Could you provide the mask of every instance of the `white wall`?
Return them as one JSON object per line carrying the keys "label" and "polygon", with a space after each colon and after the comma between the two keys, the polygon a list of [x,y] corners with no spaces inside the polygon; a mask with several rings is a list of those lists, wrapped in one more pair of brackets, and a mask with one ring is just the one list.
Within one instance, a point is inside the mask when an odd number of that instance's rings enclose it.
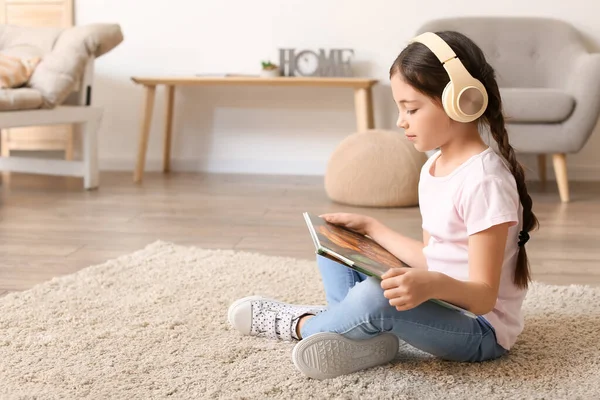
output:
{"label": "white wall", "polygon": [[[105,107],[105,116],[101,130],[101,165],[103,169],[131,170],[134,166],[142,102],[142,89],[130,80],[130,76],[167,75],[189,75],[214,72],[258,73],[261,59],[277,59],[280,46],[304,49],[353,47],[358,75],[374,77],[382,80],[375,90],[375,114],[377,128],[393,128],[396,115],[387,78],[388,69],[397,54],[422,23],[433,18],[468,15],[550,16],[568,20],[581,31],[595,50],[600,42],[600,2],[589,0],[535,0],[516,2],[484,2],[480,0],[422,0],[418,1],[360,0],[166,0],[97,0],[76,2],[76,23],[115,22],[121,25],[125,38],[121,45],[97,61],[93,103]],[[293,88],[188,87],[178,89],[176,96],[173,153],[173,167],[178,170],[263,173],[323,174],[330,154],[341,140],[356,129],[351,89]],[[600,151],[600,138],[596,131],[582,152],[568,159],[571,180],[584,180],[600,176],[600,163],[596,156]],[[161,164],[164,93],[161,88],[157,94],[147,161],[147,170],[157,170]],[[523,158],[527,165],[535,169],[535,160]]]}

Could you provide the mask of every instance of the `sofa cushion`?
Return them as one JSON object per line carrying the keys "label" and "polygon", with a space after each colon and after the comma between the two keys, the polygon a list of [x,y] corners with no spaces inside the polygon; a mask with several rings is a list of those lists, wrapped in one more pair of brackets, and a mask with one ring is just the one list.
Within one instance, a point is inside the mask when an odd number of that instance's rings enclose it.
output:
{"label": "sofa cushion", "polygon": [[500,88],[504,111],[507,122],[532,123],[559,123],[565,120],[570,115],[574,108],[575,100],[571,95],[559,89],[541,88]]}
{"label": "sofa cushion", "polygon": [[0,111],[27,110],[40,108],[42,106],[43,102],[42,94],[37,90],[29,88],[20,88],[16,89],[0,89]]}
{"label": "sofa cushion", "polygon": [[42,57],[51,51],[57,39],[65,28],[49,27],[31,27],[12,25],[0,25],[0,49],[3,53],[22,58],[29,57]]}

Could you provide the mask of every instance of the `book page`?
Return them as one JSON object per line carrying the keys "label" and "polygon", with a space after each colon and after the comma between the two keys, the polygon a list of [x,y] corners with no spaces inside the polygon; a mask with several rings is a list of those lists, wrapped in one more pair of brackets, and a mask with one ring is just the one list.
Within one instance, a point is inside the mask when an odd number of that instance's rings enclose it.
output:
{"label": "book page", "polygon": [[368,270],[374,275],[379,277],[385,273],[389,268],[396,267],[409,267],[388,251],[370,238],[347,229],[340,226],[329,223],[320,217],[309,214],[310,219],[321,246],[331,250],[354,262],[362,268]]}

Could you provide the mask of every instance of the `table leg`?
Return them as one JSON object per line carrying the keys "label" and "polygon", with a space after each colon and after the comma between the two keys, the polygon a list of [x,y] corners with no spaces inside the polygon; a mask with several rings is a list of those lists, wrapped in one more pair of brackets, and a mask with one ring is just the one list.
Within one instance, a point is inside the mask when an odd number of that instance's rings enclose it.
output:
{"label": "table leg", "polygon": [[152,116],[155,96],[156,86],[145,86],[145,97],[139,138],[137,158],[136,168],[134,174],[134,182],[141,182],[145,164],[145,161]]}
{"label": "table leg", "polygon": [[168,173],[170,170],[170,160],[171,146],[172,134],[173,114],[174,102],[175,86],[169,84],[166,89],[166,101],[165,128],[164,135],[163,158],[163,172]]}
{"label": "table leg", "polygon": [[358,131],[361,132],[374,128],[374,122],[372,98],[372,93],[371,88],[359,88],[354,90],[355,104],[355,108],[357,128]]}

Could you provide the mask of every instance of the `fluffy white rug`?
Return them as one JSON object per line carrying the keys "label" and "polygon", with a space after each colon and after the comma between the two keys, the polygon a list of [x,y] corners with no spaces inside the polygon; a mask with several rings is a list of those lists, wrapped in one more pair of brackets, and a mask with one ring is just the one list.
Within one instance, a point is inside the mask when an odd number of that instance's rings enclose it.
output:
{"label": "fluffy white rug", "polygon": [[296,371],[290,359],[293,344],[241,336],[226,323],[226,311],[233,299],[252,294],[263,294],[291,302],[321,303],[324,296],[315,262],[229,251],[215,251],[156,242],[139,252],[50,281],[25,292],[9,294],[0,300],[0,398],[78,398],[144,399],[153,398],[385,398],[402,399],[455,398],[600,398],[600,288],[576,286],[563,287],[534,284],[526,302],[527,317],[526,329],[511,354],[502,360],[478,364],[463,364],[438,361],[408,346],[403,346],[395,363],[323,382],[308,379]]}

